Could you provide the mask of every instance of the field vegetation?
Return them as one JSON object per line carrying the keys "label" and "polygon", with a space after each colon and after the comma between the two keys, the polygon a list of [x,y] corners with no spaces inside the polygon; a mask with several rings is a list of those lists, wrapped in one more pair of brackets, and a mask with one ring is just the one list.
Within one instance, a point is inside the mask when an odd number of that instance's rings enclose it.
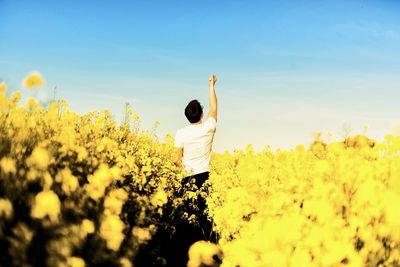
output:
{"label": "field vegetation", "polygon": [[[400,138],[389,134],[381,141],[372,140],[364,135],[350,136],[339,142],[326,142],[319,137],[310,146],[298,145],[295,149],[272,152],[268,147],[256,153],[250,144],[245,150],[213,155],[210,180],[199,189],[192,180],[182,182],[184,177],[182,170],[174,164],[173,138],[169,135],[161,142],[153,132],[139,129],[139,116],[128,108],[125,123],[118,125],[107,110],[80,115],[70,110],[65,100],[39,104],[33,97],[21,104],[21,92],[8,93],[6,83],[0,83],[0,248],[0,266],[186,266],[239,266],[243,267],[276,266],[400,266]],[[22,84],[27,88],[34,90],[45,83],[39,73],[31,73]],[[204,210],[199,204],[205,199],[208,207]],[[186,242],[190,250],[178,245]],[[212,230],[205,226],[212,225]]]}

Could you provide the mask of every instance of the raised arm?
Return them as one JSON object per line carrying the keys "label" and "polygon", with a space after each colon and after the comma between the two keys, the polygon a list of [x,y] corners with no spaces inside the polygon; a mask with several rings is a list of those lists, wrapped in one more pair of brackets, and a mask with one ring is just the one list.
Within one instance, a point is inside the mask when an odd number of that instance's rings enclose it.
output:
{"label": "raised arm", "polygon": [[217,120],[217,99],[215,91],[215,84],[217,80],[217,79],[216,75],[212,74],[209,80],[209,92],[210,110],[208,116],[208,117],[212,117],[216,119],[214,120]]}

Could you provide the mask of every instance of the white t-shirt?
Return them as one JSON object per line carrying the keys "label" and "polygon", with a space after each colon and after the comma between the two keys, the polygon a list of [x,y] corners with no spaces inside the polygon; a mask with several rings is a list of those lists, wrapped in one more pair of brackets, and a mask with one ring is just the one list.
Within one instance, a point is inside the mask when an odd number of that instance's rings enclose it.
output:
{"label": "white t-shirt", "polygon": [[178,130],[175,137],[175,141],[174,146],[178,148],[183,148],[183,165],[188,175],[189,173],[197,174],[209,171],[209,165],[211,157],[211,151],[213,138],[216,130],[216,121],[214,117],[209,117],[206,121],[200,124],[194,125],[190,124]]}

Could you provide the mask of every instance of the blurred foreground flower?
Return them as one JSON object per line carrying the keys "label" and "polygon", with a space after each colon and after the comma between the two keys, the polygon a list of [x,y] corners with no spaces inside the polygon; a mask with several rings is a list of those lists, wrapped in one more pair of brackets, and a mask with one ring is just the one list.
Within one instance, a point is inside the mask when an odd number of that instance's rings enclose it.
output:
{"label": "blurred foreground flower", "polygon": [[110,250],[117,251],[119,250],[120,245],[124,238],[123,229],[124,231],[124,223],[120,220],[119,216],[113,215],[106,215],[108,216],[104,217],[101,223],[100,231],[100,235],[106,242],[107,246]]}
{"label": "blurred foreground flower", "polygon": [[5,82],[1,82],[0,85],[0,94],[3,93],[5,93],[7,89],[7,84]]}
{"label": "blurred foreground flower", "polygon": [[89,195],[92,199],[97,200],[103,197],[106,187],[117,177],[115,176],[119,174],[119,169],[115,167],[110,168],[105,164],[100,164],[99,168],[95,171],[93,175],[89,175],[88,178],[89,184],[86,184],[86,190]]}
{"label": "blurred foreground flower", "polygon": [[33,151],[31,155],[27,160],[28,165],[37,167],[37,168],[42,170],[46,170],[49,163],[50,159],[49,155],[46,149],[40,147],[36,147]]}
{"label": "blurred foreground flower", "polygon": [[133,266],[129,259],[125,258],[121,258],[120,261],[120,266],[123,267],[131,267]]}
{"label": "blurred foreground flower", "polygon": [[83,238],[87,236],[89,234],[91,234],[95,232],[95,227],[93,221],[86,219],[85,218],[82,222],[80,229],[81,233],[81,235]]}
{"label": "blurred foreground flower", "polygon": [[188,267],[212,266],[219,266],[222,261],[222,250],[216,245],[207,241],[201,240],[191,245],[188,252],[189,256],[189,260],[187,264]]}
{"label": "blurred foreground flower", "polygon": [[26,103],[28,108],[31,110],[35,109],[39,105],[35,98],[30,97],[30,98],[27,99]]}
{"label": "blurred foreground flower", "polygon": [[40,73],[36,71],[29,73],[24,79],[22,84],[24,88],[28,89],[32,89],[43,86],[45,82],[44,81]]}
{"label": "blurred foreground flower", "polygon": [[58,197],[53,191],[49,190],[50,191],[43,191],[37,194],[35,198],[33,207],[31,211],[31,216],[34,218],[41,219],[48,215],[51,221],[56,221],[58,220],[58,216],[60,212],[61,203]]}
{"label": "blurred foreground flower", "polygon": [[8,220],[9,219],[11,219],[13,215],[13,207],[11,202],[7,199],[0,198],[0,218],[4,218],[3,217]]}
{"label": "blurred foreground flower", "polygon": [[8,157],[5,157],[0,160],[0,168],[4,173],[9,174],[15,174],[16,172],[16,164],[15,160],[12,159]]}
{"label": "blurred foreground flower", "polygon": [[67,259],[67,263],[69,267],[84,267],[86,266],[85,262],[82,258],[76,257],[70,257]]}
{"label": "blurred foreground flower", "polygon": [[62,183],[62,189],[66,195],[70,195],[72,193],[78,188],[79,184],[78,178],[74,176],[69,168],[66,168],[59,172],[56,177],[56,181]]}
{"label": "blurred foreground flower", "polygon": [[144,243],[148,241],[152,238],[152,232],[156,231],[154,225],[151,226],[146,228],[138,227],[134,227],[132,230],[132,234],[138,239],[139,243]]}
{"label": "blurred foreground flower", "polygon": [[167,195],[164,190],[160,189],[153,195],[153,196],[150,201],[151,201],[151,204],[155,206],[163,206],[168,200]]}
{"label": "blurred foreground flower", "polygon": [[105,214],[110,215],[108,214],[118,215],[121,213],[122,207],[127,199],[128,197],[127,193],[121,187],[110,192],[108,196],[105,198],[104,202]]}

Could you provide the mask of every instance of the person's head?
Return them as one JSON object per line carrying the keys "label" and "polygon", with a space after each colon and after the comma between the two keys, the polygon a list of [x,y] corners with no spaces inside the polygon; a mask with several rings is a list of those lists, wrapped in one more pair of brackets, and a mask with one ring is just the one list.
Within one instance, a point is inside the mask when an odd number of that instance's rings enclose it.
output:
{"label": "person's head", "polygon": [[189,102],[185,109],[185,115],[187,119],[188,119],[190,123],[195,123],[199,122],[202,118],[203,114],[203,109],[200,103],[197,100],[193,100]]}

